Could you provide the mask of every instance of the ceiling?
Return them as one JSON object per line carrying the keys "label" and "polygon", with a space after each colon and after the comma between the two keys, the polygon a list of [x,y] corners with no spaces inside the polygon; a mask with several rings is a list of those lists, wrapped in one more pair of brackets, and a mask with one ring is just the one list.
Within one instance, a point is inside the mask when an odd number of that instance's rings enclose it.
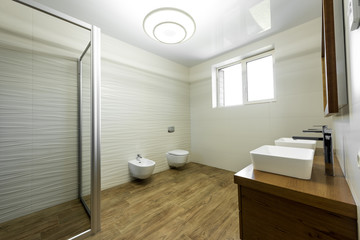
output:
{"label": "ceiling", "polygon": [[[211,58],[247,44],[311,20],[321,16],[321,0],[102,0],[34,0],[40,3],[101,28],[102,32],[127,43],[186,66],[193,66]],[[156,8],[171,7],[180,9],[191,15],[196,23],[196,32],[192,38],[182,44],[163,44],[148,37],[143,30],[143,21],[145,16]]]}

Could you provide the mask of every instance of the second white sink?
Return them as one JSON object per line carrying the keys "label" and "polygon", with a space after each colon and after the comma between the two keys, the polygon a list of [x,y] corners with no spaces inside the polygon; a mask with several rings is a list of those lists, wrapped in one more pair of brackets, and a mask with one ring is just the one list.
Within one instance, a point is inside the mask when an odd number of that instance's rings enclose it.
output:
{"label": "second white sink", "polygon": [[265,145],[249,152],[252,160],[254,169],[262,171],[269,172],[292,177],[304,179],[310,179],[312,170],[314,154],[314,149],[299,148],[287,147],[279,146]]}
{"label": "second white sink", "polygon": [[315,150],[316,148],[316,141],[314,140],[304,140],[288,138],[281,138],[276,140],[275,141],[275,145],[279,146],[294,147],[303,148],[307,148]]}

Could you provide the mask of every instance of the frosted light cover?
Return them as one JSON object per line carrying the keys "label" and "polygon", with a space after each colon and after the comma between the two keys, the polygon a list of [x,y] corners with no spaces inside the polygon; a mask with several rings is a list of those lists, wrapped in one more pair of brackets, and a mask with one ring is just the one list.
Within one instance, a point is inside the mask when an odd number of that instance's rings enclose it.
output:
{"label": "frosted light cover", "polygon": [[183,11],[178,9],[172,8],[161,8],[153,11],[148,14],[145,18],[143,24],[144,31],[152,38],[163,43],[172,44],[183,42],[191,38],[195,31],[196,26],[194,21],[190,15]]}
{"label": "frosted light cover", "polygon": [[154,35],[157,40],[164,43],[173,44],[182,42],[185,38],[187,34],[185,29],[180,25],[176,23],[173,23],[169,22],[167,23],[162,23],[158,25],[154,28]]}

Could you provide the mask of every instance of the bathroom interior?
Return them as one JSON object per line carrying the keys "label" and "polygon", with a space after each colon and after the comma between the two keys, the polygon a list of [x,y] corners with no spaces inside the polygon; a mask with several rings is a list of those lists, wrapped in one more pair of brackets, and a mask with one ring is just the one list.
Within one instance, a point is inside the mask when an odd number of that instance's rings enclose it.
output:
{"label": "bathroom interior", "polygon": [[[0,239],[239,239],[238,189],[233,175],[251,164],[250,151],[264,145],[273,145],[276,139],[301,135],[317,137],[320,133],[302,133],[315,125],[327,125],[332,131],[332,142],[336,164],[339,164],[357,209],[357,217],[360,212],[360,80],[360,30],[352,27],[348,12],[355,0],[337,1],[343,28],[344,54],[338,71],[343,73],[345,84],[343,89],[338,88],[340,101],[345,100],[336,113],[328,114],[324,111],[322,58],[322,0],[309,0],[292,3],[283,0],[219,1],[152,1],[119,1],[96,3],[92,1],[18,0],[1,0],[0,13]],[[224,107],[214,106],[214,66],[232,59],[245,59],[269,51],[273,59],[274,95],[273,100]],[[199,194],[212,196],[201,201],[201,211],[209,211],[208,218],[222,217],[231,220],[224,222],[197,219],[194,224],[184,224],[172,230],[164,222],[156,229],[147,230],[149,218],[140,206],[150,204],[129,195],[143,192],[154,203],[171,195],[187,203],[198,205],[190,200],[194,186],[200,186]],[[150,38],[143,30],[144,17],[153,10],[166,7],[180,9],[190,14],[197,26],[192,37],[179,44],[165,44]],[[151,166],[150,174],[135,176],[130,167],[131,163],[148,162]],[[256,23],[251,10],[260,8],[271,24],[264,29]],[[228,204],[231,209],[224,214],[214,205],[207,204],[212,198]],[[163,204],[164,209],[196,218],[197,214],[186,213],[171,204]],[[116,27],[128,25],[129,36],[116,33]],[[316,141],[316,154],[322,154],[323,141]],[[124,227],[133,215],[138,217],[132,227]],[[184,156],[182,163],[175,162],[172,153]],[[201,230],[204,225],[214,225],[214,232]],[[132,15],[140,22],[130,23],[125,20]],[[111,22],[110,14],[117,14],[119,21]],[[230,195],[222,194],[222,188],[230,189]],[[118,208],[120,215],[116,215],[109,207]],[[196,42],[196,50],[189,51],[192,42]],[[181,222],[182,217],[175,217],[174,224]],[[181,185],[186,178],[192,185]],[[144,215],[145,222],[139,222],[140,216]],[[360,235],[358,223],[356,240]],[[195,230],[188,234],[187,227]],[[126,207],[132,210],[125,213]]]}

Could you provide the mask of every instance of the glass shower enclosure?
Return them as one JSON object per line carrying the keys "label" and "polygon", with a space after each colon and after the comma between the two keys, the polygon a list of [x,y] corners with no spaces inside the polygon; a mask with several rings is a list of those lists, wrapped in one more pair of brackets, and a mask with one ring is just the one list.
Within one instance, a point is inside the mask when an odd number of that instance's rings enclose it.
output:
{"label": "glass shower enclosure", "polygon": [[100,29],[31,0],[3,0],[0,12],[0,238],[13,239],[39,238],[44,239],[72,239],[84,237],[100,231],[100,71],[100,43],[101,33]]}

